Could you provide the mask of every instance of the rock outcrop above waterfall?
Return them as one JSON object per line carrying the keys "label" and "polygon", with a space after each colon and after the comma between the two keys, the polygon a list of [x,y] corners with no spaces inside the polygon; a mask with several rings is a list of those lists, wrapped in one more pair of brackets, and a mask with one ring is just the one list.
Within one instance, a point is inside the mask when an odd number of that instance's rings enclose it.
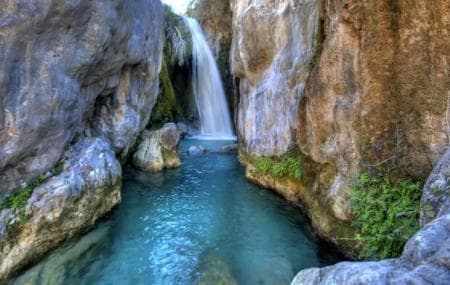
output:
{"label": "rock outcrop above waterfall", "polygon": [[160,65],[162,22],[162,6],[158,0],[120,1],[81,0],[76,2],[43,0],[38,2],[22,1],[3,1],[0,5],[1,14],[0,21],[0,81],[1,99],[0,110],[0,196],[18,189],[33,178],[49,170],[60,160],[67,145],[79,137],[88,136],[106,137],[111,143],[112,148],[118,153],[124,153],[147,123],[158,92],[158,76]]}
{"label": "rock outcrop above waterfall", "polygon": [[[0,283],[12,274],[35,261],[62,242],[87,229],[120,202],[121,168],[116,156],[124,158],[140,132],[147,126],[159,89],[158,74],[161,66],[163,10],[159,0],[105,0],[55,1],[44,0],[40,1],[3,1],[0,5],[0,98]],[[64,161],[64,172],[48,170],[57,169],[57,161]]]}
{"label": "rock outcrop above waterfall", "polygon": [[77,143],[66,153],[67,157],[64,163],[64,170],[60,175],[53,177],[47,182],[36,188],[27,203],[24,214],[7,209],[0,212],[0,283],[25,266],[38,260],[42,256],[57,245],[94,225],[97,220],[108,212],[121,201],[120,189],[122,172],[120,164],[116,159],[109,142],[96,138],[86,138]]}
{"label": "rock outcrop above waterfall", "polygon": [[[423,190],[421,230],[408,241],[400,258],[376,262],[343,262],[330,267],[309,269],[301,271],[292,282],[293,285],[308,284],[384,284],[447,284],[450,279],[450,206],[450,198],[448,194],[450,177],[450,148],[434,169]],[[429,215],[431,210],[435,216]]]}
{"label": "rock outcrop above waterfall", "polygon": [[133,165],[141,170],[155,172],[165,169],[176,168],[181,166],[181,161],[178,154],[177,149],[181,136],[181,132],[177,128],[176,124],[172,123],[167,123],[159,130],[152,130],[154,131],[145,130],[141,135],[140,142],[133,156]]}
{"label": "rock outcrop above waterfall", "polygon": [[233,1],[232,5],[233,17],[233,39],[231,55],[232,59],[232,72],[240,81],[240,97],[237,127],[239,136],[246,150],[253,154],[275,156],[280,156],[287,152],[296,142],[295,134],[298,128],[298,107],[305,83],[309,73],[309,64],[313,54],[313,43],[319,19],[319,6],[316,0],[298,1],[276,1],[264,0],[262,1]]}

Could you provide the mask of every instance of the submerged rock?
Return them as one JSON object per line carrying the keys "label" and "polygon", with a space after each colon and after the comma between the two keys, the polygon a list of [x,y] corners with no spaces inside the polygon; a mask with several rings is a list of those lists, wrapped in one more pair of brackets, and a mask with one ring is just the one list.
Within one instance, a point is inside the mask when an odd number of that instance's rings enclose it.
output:
{"label": "submerged rock", "polygon": [[238,144],[228,144],[230,145],[226,145],[222,147],[222,151],[229,153],[237,153],[238,151]]}
{"label": "submerged rock", "polygon": [[188,151],[189,153],[189,155],[193,155],[194,156],[198,155],[202,155],[206,153],[206,149],[203,146],[199,145],[194,145],[196,146],[191,146]]}
{"label": "submerged rock", "polygon": [[138,149],[133,156],[133,165],[139,169],[145,171],[157,172],[167,168],[176,168],[181,166],[181,161],[178,154],[177,149],[181,136],[175,124],[169,123],[163,126],[160,130],[152,131],[145,130],[141,135],[141,141],[138,147]]}
{"label": "submerged rock", "polygon": [[222,258],[218,255],[212,252],[208,252],[202,254],[199,259],[198,267],[194,274],[192,283],[196,285],[208,285],[212,284],[223,285],[237,285],[237,283],[231,272],[230,268]]}
{"label": "submerged rock", "polygon": [[54,177],[34,190],[32,196],[28,199],[25,211],[25,216],[13,213],[16,217],[12,219],[10,210],[3,210],[0,223],[2,230],[0,234],[0,283],[25,266],[36,261],[42,256],[65,240],[69,239],[92,226],[100,218],[113,209],[121,200],[120,190],[122,173],[120,164],[116,159],[109,143],[103,139],[93,138],[87,138],[74,145],[66,154],[67,158],[64,164],[65,171]]}
{"label": "submerged rock", "polygon": [[[63,247],[57,250],[44,260],[37,265],[26,272],[18,278],[9,283],[12,285],[41,285],[45,284],[52,285],[63,285],[65,278],[72,273],[71,270],[80,268],[83,266],[89,266],[90,270],[96,270],[93,268],[104,265],[101,261],[92,263],[92,260],[98,260],[94,257],[96,253],[95,248],[102,245],[111,233],[110,230],[110,225],[104,224],[89,233],[76,242]],[[88,261],[91,263],[83,263],[80,261]]]}

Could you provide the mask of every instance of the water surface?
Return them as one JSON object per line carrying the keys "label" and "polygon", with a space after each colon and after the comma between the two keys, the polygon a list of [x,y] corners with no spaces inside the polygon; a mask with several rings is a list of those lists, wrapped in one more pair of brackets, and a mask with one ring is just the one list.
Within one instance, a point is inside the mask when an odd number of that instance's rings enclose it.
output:
{"label": "water surface", "polygon": [[[298,209],[290,205],[281,198],[246,181],[243,168],[239,164],[235,155],[216,152],[225,142],[187,140],[183,142],[181,148],[183,165],[180,169],[150,174],[127,169],[123,189],[123,202],[107,221],[85,236],[68,244],[16,280],[16,284],[217,284],[288,284],[299,270],[310,267],[329,265],[337,261],[338,257],[314,236],[307,220]],[[186,149],[193,144],[202,144],[212,151],[203,156],[189,156]]]}

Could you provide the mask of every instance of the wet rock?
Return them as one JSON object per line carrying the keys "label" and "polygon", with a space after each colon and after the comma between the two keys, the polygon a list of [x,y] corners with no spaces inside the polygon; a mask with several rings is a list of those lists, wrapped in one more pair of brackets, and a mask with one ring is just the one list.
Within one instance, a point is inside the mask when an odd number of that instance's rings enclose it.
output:
{"label": "wet rock", "polygon": [[107,138],[117,153],[123,154],[148,122],[159,89],[158,76],[160,67],[163,13],[160,1],[146,0],[115,0],[107,1],[95,0],[61,1],[42,0],[38,1],[0,1],[0,24],[1,28],[0,45],[0,87],[1,93],[0,118],[0,197],[18,189],[23,184],[53,168],[63,154],[65,149],[75,137],[94,136]]}
{"label": "wet rock", "polygon": [[144,171],[157,172],[166,169],[181,167],[181,161],[179,157],[177,149],[180,139],[180,133],[175,124],[170,123],[165,125],[159,130],[150,131],[146,130],[141,134],[141,142],[138,147],[138,149],[133,156],[133,165],[139,169]]}
{"label": "wet rock", "polygon": [[178,146],[181,136],[176,124],[172,123],[166,123],[159,131],[159,141],[161,146],[167,150],[172,151]]}
{"label": "wet rock", "polygon": [[189,153],[189,155],[193,155],[194,156],[198,155],[202,155],[206,153],[206,149],[203,146],[199,145],[194,145],[196,146],[191,146],[188,151]]}
{"label": "wet rock", "polygon": [[237,153],[239,148],[238,144],[228,144],[230,145],[226,145],[221,148],[223,152],[230,153]]}
{"label": "wet rock", "polygon": [[109,142],[103,139],[95,138],[87,138],[74,145],[66,154],[67,158],[64,165],[65,170],[59,175],[52,178],[44,184],[36,188],[29,199],[25,211],[27,217],[19,217],[20,223],[11,223],[11,215],[2,211],[0,224],[3,229],[0,235],[0,283],[5,280],[13,273],[25,266],[36,261],[42,256],[65,240],[69,239],[92,226],[96,221],[107,213],[120,202],[121,198],[120,190],[122,173],[120,164],[117,160]]}
{"label": "wet rock", "polygon": [[183,122],[178,122],[176,125],[178,130],[181,134],[181,136],[185,137],[184,136],[189,134],[190,133],[190,129],[188,125],[189,124],[187,124]]}

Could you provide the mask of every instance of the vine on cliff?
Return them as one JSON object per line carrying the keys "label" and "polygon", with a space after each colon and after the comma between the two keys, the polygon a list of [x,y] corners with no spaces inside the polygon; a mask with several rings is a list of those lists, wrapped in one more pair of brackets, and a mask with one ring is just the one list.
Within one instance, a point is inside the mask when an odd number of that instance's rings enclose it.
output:
{"label": "vine on cliff", "polygon": [[356,239],[362,242],[363,247],[360,256],[362,258],[390,258],[400,256],[405,244],[413,234],[419,230],[419,214],[422,183],[402,179],[395,183],[391,182],[387,175],[381,176],[372,176],[366,173],[362,173],[354,183],[351,195],[352,209],[355,220],[354,224],[358,229],[358,233]]}

